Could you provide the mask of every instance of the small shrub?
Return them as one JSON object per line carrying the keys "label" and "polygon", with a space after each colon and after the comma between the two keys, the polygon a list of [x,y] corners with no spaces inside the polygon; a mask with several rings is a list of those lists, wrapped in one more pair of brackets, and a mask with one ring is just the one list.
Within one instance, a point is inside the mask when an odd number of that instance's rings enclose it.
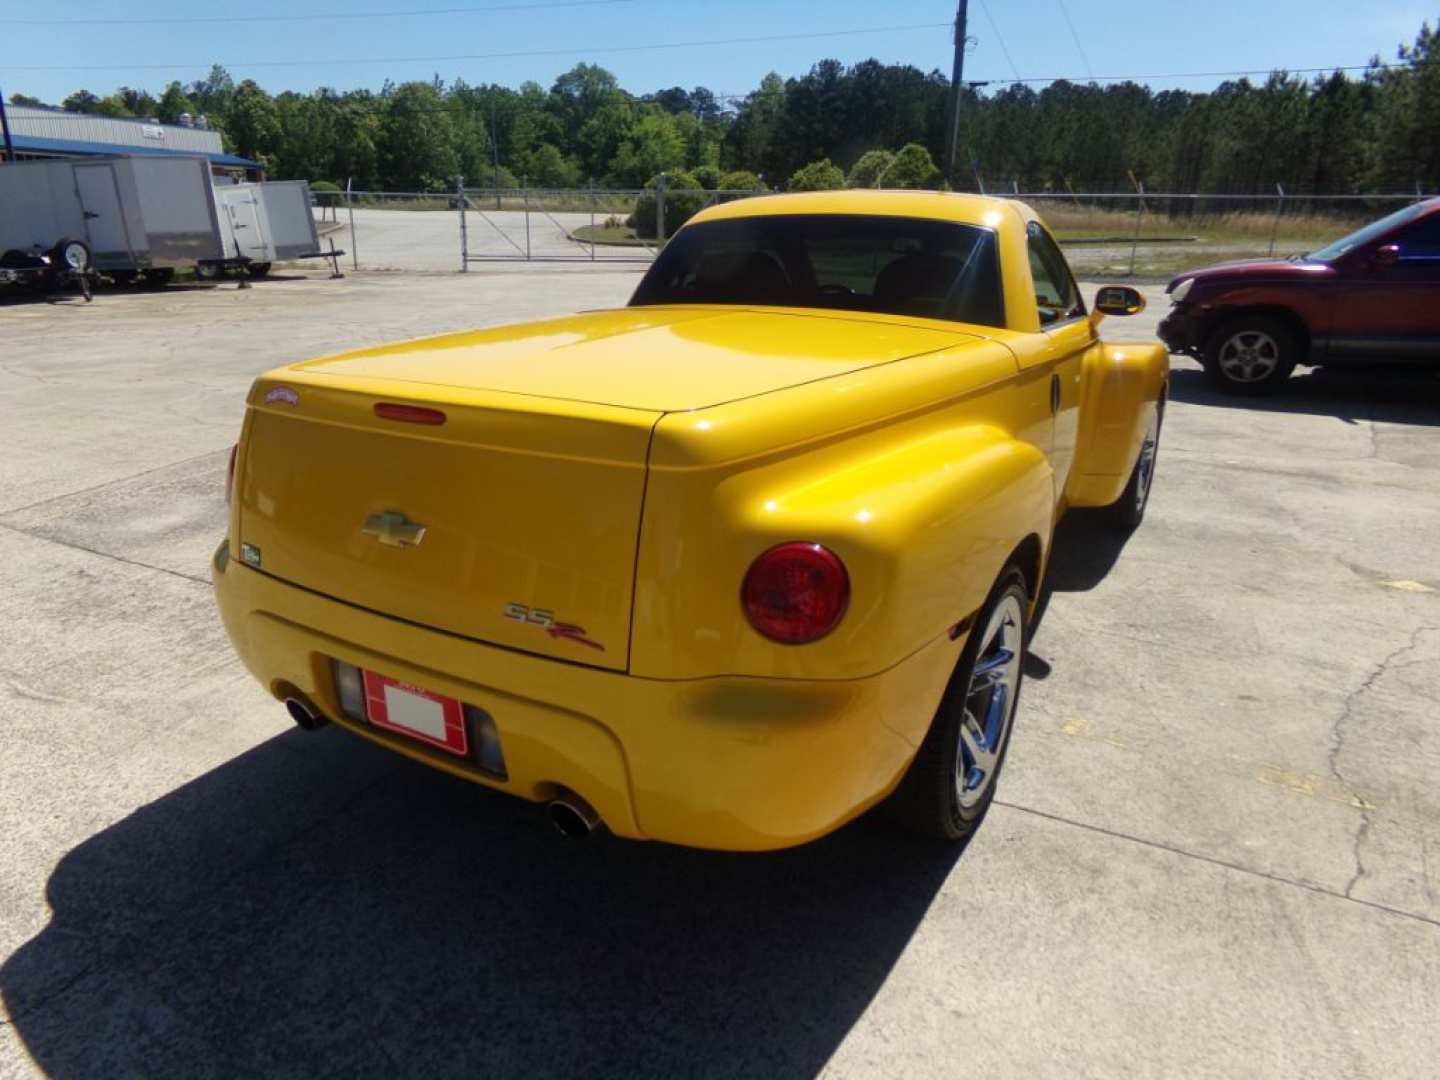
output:
{"label": "small shrub", "polygon": [[724,173],[720,178],[718,186],[720,190],[733,191],[763,191],[765,188],[758,175],[748,170],[739,170]]}
{"label": "small shrub", "polygon": [[691,170],[691,174],[704,190],[714,190],[721,186],[722,172],[718,167],[711,165],[700,165]]}
{"label": "small shrub", "polygon": [[859,158],[851,169],[846,181],[846,186],[850,188],[874,188],[883,186],[888,178],[888,174],[896,160],[896,155],[888,150],[878,149],[868,151]]}
{"label": "small shrub", "polygon": [[845,174],[831,162],[828,157],[804,166],[793,174],[789,181],[788,190],[795,192],[833,190],[843,189],[845,185]]}
{"label": "small shrub", "polygon": [[882,187],[938,190],[943,175],[935,165],[928,150],[919,144],[911,143],[903,147],[896,155],[893,163],[882,181]]}
{"label": "small shrub", "polygon": [[640,237],[649,238],[657,237],[657,202],[654,191],[662,175],[666,181],[665,204],[665,235],[670,237],[682,224],[706,205],[707,197],[698,180],[689,173],[677,171],[654,176],[645,186],[646,191],[637,198],[634,210],[626,222]]}

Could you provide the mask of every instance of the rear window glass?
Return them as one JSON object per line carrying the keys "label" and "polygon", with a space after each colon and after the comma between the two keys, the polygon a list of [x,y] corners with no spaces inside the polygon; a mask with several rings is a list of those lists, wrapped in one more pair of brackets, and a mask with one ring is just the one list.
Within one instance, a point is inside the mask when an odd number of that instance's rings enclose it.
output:
{"label": "rear window glass", "polygon": [[631,305],[676,304],[722,304],[841,309],[927,317],[1002,327],[1004,319],[995,233],[980,227],[927,219],[839,215],[774,215],[701,223],[683,228],[664,249],[635,292]]}

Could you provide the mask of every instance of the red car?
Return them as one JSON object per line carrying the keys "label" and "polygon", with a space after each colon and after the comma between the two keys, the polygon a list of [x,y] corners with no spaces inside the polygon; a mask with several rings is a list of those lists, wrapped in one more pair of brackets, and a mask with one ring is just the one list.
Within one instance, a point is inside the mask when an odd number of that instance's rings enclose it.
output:
{"label": "red car", "polygon": [[1219,389],[1232,393],[1267,393],[1286,380],[1298,364],[1327,366],[1372,362],[1440,365],[1440,197],[1408,206],[1322,249],[1284,261],[1266,260],[1219,264],[1179,276],[1166,288],[1174,307],[1158,328],[1170,351],[1197,357]]}

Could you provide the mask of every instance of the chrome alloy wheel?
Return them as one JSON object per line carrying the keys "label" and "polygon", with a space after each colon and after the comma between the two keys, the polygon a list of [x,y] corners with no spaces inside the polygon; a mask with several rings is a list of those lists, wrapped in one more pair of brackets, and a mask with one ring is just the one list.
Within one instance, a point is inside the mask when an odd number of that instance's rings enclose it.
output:
{"label": "chrome alloy wheel", "polygon": [[1149,428],[1146,433],[1141,449],[1137,466],[1136,505],[1142,511],[1147,504],[1153,479],[1158,448],[1159,433],[1157,428]]}
{"label": "chrome alloy wheel", "polygon": [[1256,330],[1243,330],[1229,337],[1220,348],[1217,359],[1220,368],[1226,377],[1237,383],[1254,383],[1262,381],[1273,373],[1281,362],[1281,350],[1276,340],[1266,333]]}
{"label": "chrome alloy wheel", "polygon": [[956,782],[959,805],[965,810],[973,809],[985,798],[998,769],[999,759],[1015,709],[1023,652],[1022,630],[1025,616],[1015,595],[1005,595],[992,613],[981,638],[960,724],[960,745],[956,760]]}

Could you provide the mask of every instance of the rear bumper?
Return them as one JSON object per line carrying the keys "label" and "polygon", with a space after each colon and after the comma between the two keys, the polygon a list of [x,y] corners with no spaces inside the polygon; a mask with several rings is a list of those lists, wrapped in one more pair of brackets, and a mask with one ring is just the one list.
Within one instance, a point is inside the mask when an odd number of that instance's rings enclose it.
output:
{"label": "rear bumper", "polygon": [[[922,740],[964,640],[939,639],[882,674],[851,681],[809,681],[732,677],[683,681],[653,680],[532,656],[400,622],[299,589],[229,559],[223,546],[211,566],[218,604],[228,634],[248,670],[278,699],[298,689],[331,719],[354,732],[445,771],[537,802],[550,798],[559,786],[574,790],[594,806],[611,830],[622,836],[726,850],[762,850],[791,846],[819,837],[861,813],[892,791]],[[499,781],[458,758],[341,718],[331,674],[332,657],[455,698],[489,712],[500,734],[508,776]]]}

